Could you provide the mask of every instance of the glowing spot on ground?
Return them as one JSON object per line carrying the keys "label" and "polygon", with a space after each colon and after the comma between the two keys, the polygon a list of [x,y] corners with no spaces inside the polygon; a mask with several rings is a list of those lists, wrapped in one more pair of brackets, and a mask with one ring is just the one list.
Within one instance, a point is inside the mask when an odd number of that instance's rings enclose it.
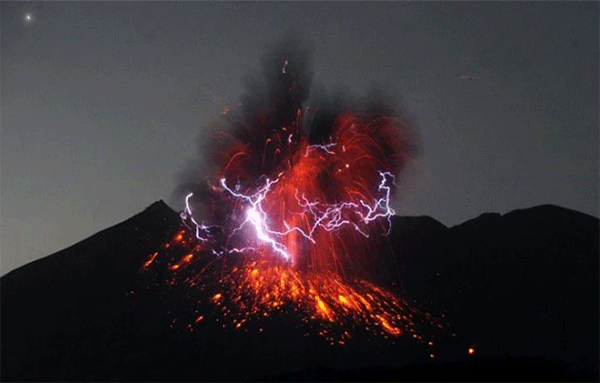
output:
{"label": "glowing spot on ground", "polygon": [[156,252],[152,254],[143,265],[143,268],[147,268],[153,263],[156,258],[158,254],[158,252]]}
{"label": "glowing spot on ground", "polygon": [[334,319],[330,310],[324,302],[318,297],[316,297],[317,307],[320,313],[326,318],[330,321],[333,321]]}
{"label": "glowing spot on ground", "polygon": [[386,331],[396,336],[401,334],[402,333],[401,329],[393,326],[383,317],[379,315],[375,316],[378,318],[381,324]]}

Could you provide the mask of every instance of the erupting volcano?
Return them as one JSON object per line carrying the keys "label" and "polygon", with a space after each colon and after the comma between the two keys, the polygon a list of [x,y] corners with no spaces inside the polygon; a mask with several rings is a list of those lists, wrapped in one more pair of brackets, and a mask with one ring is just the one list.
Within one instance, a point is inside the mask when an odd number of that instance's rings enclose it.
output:
{"label": "erupting volcano", "polygon": [[[237,106],[229,106],[201,131],[198,153],[181,175],[176,192],[180,213],[159,200],[138,214],[59,252],[11,271],[0,279],[2,312],[2,381],[380,381],[515,381],[598,381],[599,220],[594,217],[548,204],[503,214],[487,213],[451,228],[429,217],[396,217],[393,196],[404,187],[406,166],[421,154],[420,136],[397,100],[379,88],[358,99],[340,91],[332,96],[312,85],[311,56],[300,40],[289,38],[268,48],[257,75],[244,78],[245,90]],[[455,195],[448,197],[458,205],[470,203]],[[77,220],[55,223],[70,228]],[[91,206],[85,217],[95,216]]]}
{"label": "erupting volcano", "polygon": [[[415,321],[435,322],[427,315],[418,313],[395,295],[366,280],[373,258],[382,251],[394,211],[391,206],[400,171],[417,151],[416,135],[409,121],[392,102],[379,95],[339,105],[333,110],[324,99],[312,106],[304,105],[308,99],[311,80],[310,55],[296,39],[287,39],[263,57],[262,79],[254,83],[242,100],[240,111],[228,112],[203,138],[204,147],[200,153],[205,163],[213,164],[211,173],[192,174],[182,189],[186,189],[185,208],[181,213],[184,228],[164,250],[178,247],[185,255],[177,257],[173,254],[168,267],[176,275],[172,282],[183,280],[193,288],[207,290],[216,273],[220,273],[218,285],[209,287],[214,293],[211,303],[225,307],[224,314],[233,316],[232,323],[238,328],[251,318],[267,316],[277,310],[301,312],[305,321],[317,320],[321,324],[317,331],[333,342],[344,343],[344,339],[351,336],[348,329],[358,326],[387,336],[397,336],[407,331],[421,341],[414,328]],[[149,269],[159,253],[150,254],[143,268]],[[202,320],[205,315],[199,314],[195,322]]]}

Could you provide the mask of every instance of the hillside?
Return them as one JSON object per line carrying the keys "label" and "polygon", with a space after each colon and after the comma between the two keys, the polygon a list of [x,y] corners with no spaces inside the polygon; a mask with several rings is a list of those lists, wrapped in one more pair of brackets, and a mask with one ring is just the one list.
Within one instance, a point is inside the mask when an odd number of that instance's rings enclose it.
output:
{"label": "hillside", "polygon": [[2,360],[2,381],[81,380],[422,380],[598,380],[599,291],[598,287],[599,219],[555,206],[540,206],[504,214],[485,214],[450,229],[430,217],[395,217],[388,238],[394,252],[381,255],[373,281],[405,298],[421,309],[451,324],[436,340],[434,359],[430,350],[417,345],[404,335],[393,344],[363,339],[359,333],[346,347],[332,346],[315,334],[304,336],[293,313],[251,324],[244,333],[224,329],[217,323],[206,320],[189,332],[175,321],[173,313],[186,311],[189,304],[182,290],[150,287],[151,279],[139,269],[149,256],[180,229],[180,216],[160,200],[133,217],[64,250],[14,270],[1,278]]}

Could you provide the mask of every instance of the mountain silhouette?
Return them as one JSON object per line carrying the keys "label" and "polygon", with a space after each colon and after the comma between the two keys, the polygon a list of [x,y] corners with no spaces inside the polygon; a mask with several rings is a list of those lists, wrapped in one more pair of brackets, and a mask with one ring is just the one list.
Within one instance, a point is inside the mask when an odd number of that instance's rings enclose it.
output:
{"label": "mountain silhouette", "polygon": [[182,317],[191,304],[184,289],[155,286],[156,275],[149,276],[140,269],[151,255],[182,228],[179,215],[160,200],[135,216],[66,249],[12,271],[1,278],[1,377],[3,381],[95,381],[110,380],[137,381],[286,380],[521,380],[546,381],[598,380],[599,294],[599,219],[578,212],[549,205],[514,211],[504,215],[489,212],[450,229],[430,217],[393,217],[392,229],[386,238],[393,251],[378,256],[373,282],[397,294],[450,325],[437,336],[434,350],[418,346],[404,334],[392,343],[363,339],[359,333],[346,347],[332,346],[320,336],[299,331],[293,313],[251,324],[244,333],[224,329],[219,322],[206,320],[189,332]]}

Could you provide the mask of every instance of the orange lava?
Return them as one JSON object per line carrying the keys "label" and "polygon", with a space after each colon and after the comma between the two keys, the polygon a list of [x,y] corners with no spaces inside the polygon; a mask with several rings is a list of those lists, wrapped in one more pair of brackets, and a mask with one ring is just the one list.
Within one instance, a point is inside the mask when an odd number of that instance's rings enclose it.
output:
{"label": "orange lava", "polygon": [[154,261],[156,258],[158,254],[158,252],[154,252],[156,253],[151,254],[147,260],[143,265],[144,270],[145,269],[149,267]]}
{"label": "orange lava", "polygon": [[[374,335],[392,339],[406,333],[412,334],[412,338],[421,341],[423,337],[417,333],[417,327],[422,324],[436,324],[435,318],[412,307],[400,297],[365,280],[357,278],[349,280],[332,271],[303,272],[282,261],[274,262],[271,256],[247,255],[237,258],[233,266],[224,267],[218,259],[209,263],[199,272],[190,260],[206,258],[206,254],[184,253],[181,245],[171,246],[185,254],[169,267],[192,289],[209,296],[208,302],[219,310],[233,329],[243,329],[246,324],[280,314],[293,314],[306,324],[316,325],[318,333],[333,343],[344,345],[356,329],[366,330]],[[193,322],[197,324],[205,319],[207,313],[197,313]],[[177,234],[171,243],[184,242]]]}
{"label": "orange lava", "polygon": [[[220,309],[234,329],[243,329],[247,323],[280,313],[295,313],[303,322],[317,324],[319,334],[338,344],[346,344],[357,327],[387,338],[411,332],[413,339],[422,340],[415,327],[417,323],[434,322],[431,317],[412,308],[398,296],[358,277],[369,263],[375,240],[389,229],[387,217],[394,211],[377,203],[384,198],[387,202],[396,185],[392,181],[409,158],[409,129],[407,121],[374,113],[342,113],[333,124],[328,138],[312,143],[302,125],[302,111],[298,110],[290,123],[277,129],[257,129],[261,121],[231,121],[232,129],[218,131],[211,146],[218,169],[205,189],[199,188],[192,198],[193,211],[202,211],[205,216],[196,220],[218,224],[221,237],[211,235],[195,238],[194,232],[179,231],[162,250],[168,253],[180,249],[185,255],[167,261],[168,268],[193,288],[208,293],[210,304]],[[258,234],[259,230],[242,232],[240,224],[248,215],[248,200],[240,197],[255,195],[266,182],[270,182],[268,192],[260,200],[261,219],[267,220],[269,235],[277,234],[276,240],[290,260],[282,260],[280,251]],[[329,216],[322,213],[341,203],[351,207]],[[323,225],[323,217],[341,224],[335,227]],[[382,172],[391,176],[383,189]],[[145,270],[156,260],[154,255],[144,265]],[[234,265],[224,266],[229,257],[235,257]],[[207,315],[195,315],[197,324]],[[382,209],[388,214],[372,214]]]}

